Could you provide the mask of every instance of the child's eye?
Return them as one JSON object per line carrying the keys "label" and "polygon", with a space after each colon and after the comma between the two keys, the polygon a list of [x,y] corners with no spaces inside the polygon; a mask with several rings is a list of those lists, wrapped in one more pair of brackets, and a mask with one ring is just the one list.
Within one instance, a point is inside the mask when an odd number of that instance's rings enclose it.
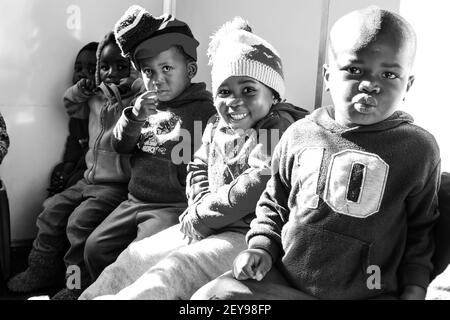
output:
{"label": "child's eye", "polygon": [[168,72],[172,70],[174,68],[170,66],[163,66],[162,69],[164,72]]}
{"label": "child's eye", "polygon": [[384,78],[391,79],[395,79],[399,77],[395,74],[396,73],[389,72],[384,72],[383,75]]}
{"label": "child's eye", "polygon": [[219,89],[217,93],[218,96],[220,97],[224,97],[230,94],[230,91],[227,89]]}
{"label": "child's eye", "polygon": [[360,74],[362,73],[360,69],[356,67],[349,67],[345,70],[348,72],[353,75]]}
{"label": "child's eye", "polygon": [[104,71],[106,71],[110,68],[109,67],[108,65],[104,65],[100,66],[100,69]]}
{"label": "child's eye", "polygon": [[90,68],[89,70],[88,68],[88,73],[91,74],[95,74],[95,69]]}
{"label": "child's eye", "polygon": [[118,67],[117,67],[119,71],[125,70],[127,67],[128,66],[122,65],[118,65]]}
{"label": "child's eye", "polygon": [[256,89],[252,87],[246,87],[243,89],[243,93],[246,94],[251,94],[257,91],[256,90]]}
{"label": "child's eye", "polygon": [[143,70],[142,68],[142,72],[146,75],[146,77],[150,78],[152,74],[151,70],[148,68],[144,68]]}

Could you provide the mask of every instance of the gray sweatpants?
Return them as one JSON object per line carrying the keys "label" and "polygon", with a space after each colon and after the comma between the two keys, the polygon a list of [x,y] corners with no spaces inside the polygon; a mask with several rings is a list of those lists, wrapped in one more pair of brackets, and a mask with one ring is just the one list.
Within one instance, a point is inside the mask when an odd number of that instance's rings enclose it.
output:
{"label": "gray sweatpants", "polygon": [[241,251],[247,248],[244,234],[235,232],[226,232],[210,236],[199,241],[195,241],[189,244],[180,230],[181,225],[177,224],[150,237],[131,243],[119,256],[115,262],[106,268],[95,282],[82,293],[79,299],[92,299],[97,297],[101,299],[189,299],[194,292],[202,286],[230,269],[235,258]]}

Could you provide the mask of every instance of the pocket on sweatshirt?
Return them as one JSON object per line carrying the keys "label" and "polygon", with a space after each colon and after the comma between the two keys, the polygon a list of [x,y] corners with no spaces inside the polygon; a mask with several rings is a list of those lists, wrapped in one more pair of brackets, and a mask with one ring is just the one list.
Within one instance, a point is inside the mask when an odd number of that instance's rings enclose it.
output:
{"label": "pocket on sweatshirt", "polygon": [[96,154],[95,161],[90,168],[88,177],[91,182],[99,183],[102,182],[120,182],[124,183],[128,182],[130,175],[130,163],[129,161],[130,155],[125,154],[123,155],[113,152],[104,150],[97,150]]}
{"label": "pocket on sweatshirt", "polygon": [[282,238],[284,252],[281,268],[286,276],[299,290],[323,299],[355,299],[367,297],[370,293],[367,284],[368,276],[367,269],[370,264],[370,243],[348,236],[324,229],[318,226],[304,225],[289,226],[289,224],[283,229]]}

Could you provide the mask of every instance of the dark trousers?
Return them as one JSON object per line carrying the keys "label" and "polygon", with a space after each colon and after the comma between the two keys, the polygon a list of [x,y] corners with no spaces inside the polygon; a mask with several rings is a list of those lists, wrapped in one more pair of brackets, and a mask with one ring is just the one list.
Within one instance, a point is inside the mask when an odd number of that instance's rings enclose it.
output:
{"label": "dark trousers", "polygon": [[65,266],[76,265],[80,266],[82,279],[89,276],[84,267],[84,248],[86,240],[91,233],[107,216],[112,211],[126,198],[127,192],[127,184],[118,183],[100,184],[90,185],[83,179],[69,188],[47,200],[44,209],[38,217],[37,221],[38,233],[33,245],[33,249],[42,255],[58,258],[64,252],[68,239],[70,246],[64,257]]}
{"label": "dark trousers", "polygon": [[115,261],[121,252],[133,241],[142,239],[153,235],[161,231],[178,223],[179,215],[186,209],[187,205],[185,202],[175,203],[150,203],[144,202],[129,194],[128,199],[120,204],[98,227],[89,237],[87,241],[84,254],[86,266],[93,281],[95,281],[102,271],[106,267]]}

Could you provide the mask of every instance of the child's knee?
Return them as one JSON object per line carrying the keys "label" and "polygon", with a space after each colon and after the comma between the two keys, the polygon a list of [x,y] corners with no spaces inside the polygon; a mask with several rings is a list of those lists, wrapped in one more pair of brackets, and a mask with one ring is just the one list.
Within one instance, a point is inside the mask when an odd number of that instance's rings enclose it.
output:
{"label": "child's knee", "polygon": [[96,259],[102,252],[101,247],[99,243],[99,239],[94,231],[87,239],[85,244],[84,255],[84,260],[87,261],[91,261]]}
{"label": "child's knee", "polygon": [[232,299],[230,290],[228,290],[229,286],[229,279],[225,277],[219,277],[203,286],[199,289],[192,295],[191,300],[217,300]]}

